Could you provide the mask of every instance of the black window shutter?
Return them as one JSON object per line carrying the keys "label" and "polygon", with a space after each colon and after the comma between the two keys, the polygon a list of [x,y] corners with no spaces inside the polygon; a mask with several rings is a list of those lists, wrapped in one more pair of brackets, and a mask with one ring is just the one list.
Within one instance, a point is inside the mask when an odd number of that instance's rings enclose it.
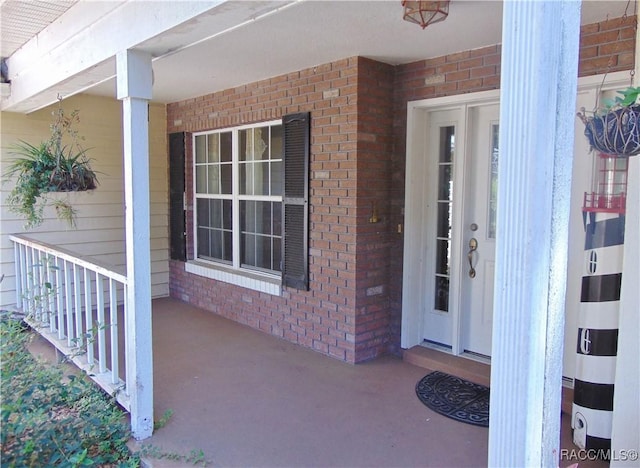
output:
{"label": "black window shutter", "polygon": [[170,233],[170,247],[171,259],[183,261],[186,261],[186,248],[184,200],[185,186],[185,132],[173,133],[169,135],[169,159],[170,211],[169,215]]}
{"label": "black window shutter", "polygon": [[283,117],[284,135],[284,163],[283,232],[282,238],[283,248],[282,271],[283,285],[289,287],[308,291],[309,286],[308,263],[308,202],[309,180],[310,126],[310,113],[298,113],[289,115]]}

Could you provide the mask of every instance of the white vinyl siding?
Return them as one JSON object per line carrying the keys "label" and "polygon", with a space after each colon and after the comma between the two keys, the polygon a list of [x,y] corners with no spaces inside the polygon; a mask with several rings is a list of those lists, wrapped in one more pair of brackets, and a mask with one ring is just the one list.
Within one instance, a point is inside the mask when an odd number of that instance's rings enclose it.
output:
{"label": "white vinyl siding", "polygon": [[[79,95],[63,100],[64,111],[79,110],[80,123],[76,127],[91,160],[93,169],[97,172],[99,184],[95,191],[54,195],[60,197],[69,197],[77,211],[77,229],[71,228],[65,223],[57,219],[53,210],[46,210],[44,223],[31,231],[23,231],[24,220],[8,210],[6,199],[13,186],[10,180],[0,187],[1,203],[0,273],[5,275],[0,290],[0,307],[9,307],[15,303],[15,284],[13,260],[13,247],[8,238],[9,234],[24,233],[34,238],[110,264],[120,270],[125,271],[125,236],[122,139],[122,112],[121,103],[114,99],[85,95]],[[167,296],[169,291],[168,244],[168,194],[166,113],[164,105],[150,105],[150,208],[152,293],[153,297]],[[4,173],[7,162],[11,157],[9,147],[20,139],[35,144],[47,138],[54,105],[28,115],[16,113],[1,112],[2,148],[0,170]]]}

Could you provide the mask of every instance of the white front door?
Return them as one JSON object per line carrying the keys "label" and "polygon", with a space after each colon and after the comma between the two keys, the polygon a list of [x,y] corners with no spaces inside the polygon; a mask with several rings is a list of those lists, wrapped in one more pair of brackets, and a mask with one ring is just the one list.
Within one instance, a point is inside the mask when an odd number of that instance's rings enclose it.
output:
{"label": "white front door", "polygon": [[485,103],[429,112],[426,121],[426,163],[424,167],[424,210],[420,229],[424,236],[423,285],[423,338],[426,343],[452,350],[453,354],[468,353],[489,357],[491,352],[491,338],[495,252],[495,231],[496,221],[499,105]]}
{"label": "white front door", "polygon": [[491,341],[495,260],[496,216],[498,177],[498,166],[499,104],[474,107],[469,109],[469,140],[465,162],[464,211],[462,230],[463,247],[466,251],[463,257],[463,265],[461,273],[461,308],[460,345],[462,351],[487,356],[491,355]]}

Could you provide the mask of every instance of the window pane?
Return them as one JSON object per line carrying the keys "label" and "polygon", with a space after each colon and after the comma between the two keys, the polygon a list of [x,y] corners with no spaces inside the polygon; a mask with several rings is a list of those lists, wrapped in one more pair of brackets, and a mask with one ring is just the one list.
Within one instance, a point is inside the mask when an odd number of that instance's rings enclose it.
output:
{"label": "window pane", "polygon": [[232,162],[232,132],[225,132],[220,134],[220,162]]}
{"label": "window pane", "polygon": [[240,201],[240,212],[241,232],[255,232],[256,227],[255,220],[255,202],[251,201]]}
{"label": "window pane", "polygon": [[208,135],[208,162],[219,162],[220,158],[219,149],[219,134],[216,133]]}
{"label": "window pane", "polygon": [[272,234],[272,218],[271,213],[272,207],[272,203],[268,202],[264,203],[262,202],[258,202],[258,206],[260,210],[257,214],[256,220],[256,224],[258,228],[259,232],[266,234]]}
{"label": "window pane", "polygon": [[271,126],[271,148],[270,155],[271,159],[283,159],[283,133],[281,125]]}
{"label": "window pane", "polygon": [[450,256],[449,252],[450,248],[450,240],[437,240],[436,266],[436,274],[447,275],[449,274],[449,262]]}
{"label": "window pane", "polygon": [[220,164],[220,177],[221,181],[220,188],[220,192],[223,194],[232,194],[232,164]]}
{"label": "window pane", "polygon": [[449,164],[444,164],[439,166],[439,174],[438,197],[439,200],[450,200],[452,193],[452,166]]}
{"label": "window pane", "polygon": [[490,169],[489,206],[488,233],[489,238],[495,239],[496,235],[497,209],[498,185],[499,150],[499,125],[492,125],[492,144]]}
{"label": "window pane", "polygon": [[239,160],[242,161],[253,160],[253,154],[251,150],[251,145],[252,135],[249,128],[245,130],[241,130],[238,132],[239,144]]}
{"label": "window pane", "polygon": [[208,165],[208,188],[207,193],[212,194],[216,194],[220,193],[219,189],[220,179],[219,181],[220,176],[219,171],[219,165]]}
{"label": "window pane", "polygon": [[210,219],[209,212],[209,200],[205,199],[197,199],[197,218],[199,226],[209,226]]}
{"label": "window pane", "polygon": [[449,126],[447,127],[442,127],[440,130],[440,162],[443,163],[448,162],[452,162],[453,158],[454,149],[455,141],[455,126]]}
{"label": "window pane", "polygon": [[282,162],[271,162],[271,195],[282,195]]}
{"label": "window pane", "polygon": [[230,200],[223,200],[222,202],[223,208],[222,227],[226,230],[232,230],[232,201]]}
{"label": "window pane", "polygon": [[437,202],[438,209],[437,228],[437,237],[446,238],[450,238],[451,226],[451,211],[452,207],[449,202]]}
{"label": "window pane", "polygon": [[209,234],[209,230],[205,228],[198,228],[198,256],[211,257],[210,245]]}
{"label": "window pane", "polygon": [[253,194],[258,195],[269,195],[269,171],[268,162],[253,163],[254,170],[253,168],[254,185]]}
{"label": "window pane", "polygon": [[263,127],[254,129],[254,160],[264,160],[269,159],[269,127]]}
{"label": "window pane", "polygon": [[224,230],[223,233],[223,238],[224,254],[222,259],[231,263],[233,258],[233,253],[232,232]]}
{"label": "window pane", "polygon": [[255,240],[256,236],[252,234],[242,234],[243,244],[243,249],[241,259],[241,263],[244,265],[250,265],[255,266],[256,262],[256,257]]}
{"label": "window pane", "polygon": [[222,200],[208,200],[209,204],[209,211],[210,215],[209,219],[210,219],[208,226],[212,228],[221,229],[222,227]]}
{"label": "window pane", "polygon": [[207,193],[207,165],[196,166],[196,193]]}
{"label": "window pane", "polygon": [[273,245],[272,249],[273,253],[273,263],[271,269],[277,271],[281,271],[281,245],[282,241],[281,238],[274,237],[272,239]]}
{"label": "window pane", "polygon": [[272,238],[269,236],[261,236],[257,238],[256,255],[256,266],[260,268],[271,269],[272,261],[272,253],[271,246]]}
{"label": "window pane", "polygon": [[202,163],[206,162],[206,135],[195,136],[195,156],[196,163]]}
{"label": "window pane", "polygon": [[435,277],[435,309],[441,311],[448,312],[449,290],[449,279],[446,277]]}
{"label": "window pane", "polygon": [[281,236],[282,232],[282,203],[275,202],[272,203],[273,211],[273,234],[276,236]]}
{"label": "window pane", "polygon": [[253,195],[253,164],[245,163],[241,163],[239,169],[240,174],[239,177],[240,185],[239,190],[240,194],[245,195]]}

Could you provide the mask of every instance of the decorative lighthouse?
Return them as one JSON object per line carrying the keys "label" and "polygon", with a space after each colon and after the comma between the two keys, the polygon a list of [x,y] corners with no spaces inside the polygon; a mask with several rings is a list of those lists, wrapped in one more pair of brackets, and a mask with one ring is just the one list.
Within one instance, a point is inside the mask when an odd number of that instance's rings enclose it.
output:
{"label": "decorative lighthouse", "polygon": [[606,456],[611,446],[611,435],[618,334],[619,307],[622,273],[628,158],[598,152],[592,192],[584,195],[583,213],[586,235],[580,306],[578,316],[578,333],[572,416],[573,442],[582,449],[602,449]]}

